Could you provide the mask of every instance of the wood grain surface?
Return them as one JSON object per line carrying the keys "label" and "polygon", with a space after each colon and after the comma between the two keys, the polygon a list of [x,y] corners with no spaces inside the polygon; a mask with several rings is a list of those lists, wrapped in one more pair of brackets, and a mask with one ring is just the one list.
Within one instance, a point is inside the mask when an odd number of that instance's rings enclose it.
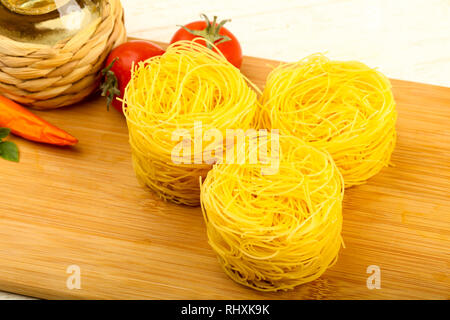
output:
{"label": "wood grain surface", "polygon": [[[56,148],[12,138],[20,147],[21,163],[1,162],[0,207],[0,290],[42,298],[61,299],[309,299],[450,299],[450,89],[409,82],[392,80],[399,113],[398,130],[398,144],[393,157],[394,167],[387,168],[365,185],[352,188],[345,194],[343,234],[346,248],[341,251],[338,263],[317,280],[289,292],[273,293],[260,293],[234,283],[221,270],[212,250],[207,243],[205,228],[200,210],[161,202],[154,194],[138,184],[132,169],[126,124],[122,116],[113,110],[107,113],[104,98],[93,97],[82,104],[56,111],[36,113],[78,137],[81,143],[75,148]],[[278,62],[246,57],[242,71],[258,85],[263,86],[267,74]],[[381,268],[381,290],[368,290],[366,268],[374,264]],[[69,290],[66,284],[70,264],[81,267],[81,289]]]}

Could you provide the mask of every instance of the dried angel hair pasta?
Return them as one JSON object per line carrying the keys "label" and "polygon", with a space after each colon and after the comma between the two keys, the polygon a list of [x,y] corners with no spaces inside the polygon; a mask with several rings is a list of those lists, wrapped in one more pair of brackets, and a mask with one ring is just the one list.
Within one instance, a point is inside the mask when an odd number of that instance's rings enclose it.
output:
{"label": "dried angel hair pasta", "polygon": [[327,150],[332,156],[344,177],[346,187],[365,183],[370,178],[378,173],[383,167],[388,165],[396,143],[396,132],[395,128],[397,116],[395,103],[389,80],[381,73],[359,62],[351,62],[332,61],[319,53],[308,57],[296,63],[283,64],[273,70],[269,77],[261,100],[263,105],[259,120],[261,126],[279,129],[284,133],[294,135],[320,149]]}
{"label": "dried angel hair pasta", "polygon": [[280,136],[279,171],[272,175],[263,175],[261,170],[265,165],[262,160],[257,164],[216,164],[207,176],[201,187],[201,201],[210,245],[216,253],[224,270],[234,281],[257,290],[268,291],[287,290],[320,277],[326,269],[335,263],[342,243],[341,233],[342,223],[343,178],[331,157],[326,151],[321,151],[292,136]]}
{"label": "dried angel hair pasta", "polygon": [[[199,205],[200,190],[199,177],[205,177],[211,166],[207,164],[173,164],[171,156],[171,152],[180,141],[173,141],[172,134],[177,130],[187,130],[190,134],[191,139],[184,137],[184,142],[194,144],[194,122],[201,122],[204,131],[214,128],[223,132],[227,129],[241,128],[245,129],[250,127],[254,119],[258,102],[256,92],[249,87],[250,82],[232,65],[222,56],[196,42],[181,41],[171,45],[162,56],[152,58],[138,65],[126,90],[124,100],[127,106],[125,112],[129,129],[130,141],[132,149],[134,169],[139,180],[155,192],[162,198],[176,203],[194,206]],[[196,158],[195,149],[191,159]]]}

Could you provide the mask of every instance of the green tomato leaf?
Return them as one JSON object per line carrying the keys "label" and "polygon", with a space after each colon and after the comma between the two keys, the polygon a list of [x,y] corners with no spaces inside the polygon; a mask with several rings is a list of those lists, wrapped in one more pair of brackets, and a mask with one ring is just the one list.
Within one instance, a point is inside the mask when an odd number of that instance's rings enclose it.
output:
{"label": "green tomato leaf", "polygon": [[19,151],[17,147],[13,142],[10,141],[0,142],[0,157],[4,158],[6,160],[14,162],[19,162]]}
{"label": "green tomato leaf", "polygon": [[0,140],[1,140],[7,137],[10,133],[10,129],[6,128],[4,128],[0,127]]}

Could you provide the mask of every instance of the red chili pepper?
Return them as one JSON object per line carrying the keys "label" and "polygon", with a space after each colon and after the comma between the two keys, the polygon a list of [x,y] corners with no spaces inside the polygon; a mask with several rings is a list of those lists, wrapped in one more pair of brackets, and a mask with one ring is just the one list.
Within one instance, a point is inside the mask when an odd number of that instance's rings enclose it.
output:
{"label": "red chili pepper", "polygon": [[16,103],[0,95],[0,127],[5,127],[10,129],[12,133],[28,140],[60,146],[71,146],[77,144],[78,140],[74,137],[66,132],[52,125],[46,121],[30,112],[30,111]]}

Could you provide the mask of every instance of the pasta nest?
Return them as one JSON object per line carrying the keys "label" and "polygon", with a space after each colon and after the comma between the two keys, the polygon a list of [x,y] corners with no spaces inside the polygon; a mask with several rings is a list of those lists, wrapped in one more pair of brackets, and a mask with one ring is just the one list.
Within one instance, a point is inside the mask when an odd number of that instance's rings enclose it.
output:
{"label": "pasta nest", "polygon": [[243,128],[250,128],[254,120],[258,103],[256,92],[250,88],[248,80],[221,55],[194,41],[183,41],[172,44],[162,56],[152,58],[144,62],[139,63],[132,73],[132,78],[125,91],[124,100],[134,167],[137,176],[140,181],[154,191],[163,199],[179,204],[194,206],[199,205],[200,190],[199,177],[206,177],[207,172],[211,169],[211,165],[206,163],[194,163],[194,159],[202,154],[204,148],[191,152],[191,163],[177,164],[173,162],[172,151],[181,142],[173,137],[174,132],[184,132],[182,142],[194,146],[194,135],[195,122],[201,123],[204,131],[214,128],[225,134],[226,129]]}
{"label": "pasta nest", "polygon": [[300,139],[292,136],[279,136],[279,170],[269,175],[262,174],[262,169],[266,167],[263,160],[257,164],[217,164],[209,173],[201,188],[201,201],[209,242],[219,259],[220,264],[228,275],[236,282],[260,291],[288,290],[307,282],[315,280],[337,261],[338,253],[342,244],[341,232],[342,228],[342,203],[344,191],[343,178],[330,155],[307,144]]}
{"label": "pasta nest", "polygon": [[344,177],[346,187],[362,184],[375,175],[384,167],[388,165],[396,143],[396,127],[397,112],[390,82],[382,73],[359,62],[351,62],[332,61],[320,54],[315,54],[295,63],[283,64],[273,70],[269,76],[261,101],[262,107],[259,117],[260,126],[270,128],[278,129],[282,132],[296,136],[316,147],[329,151]]}

